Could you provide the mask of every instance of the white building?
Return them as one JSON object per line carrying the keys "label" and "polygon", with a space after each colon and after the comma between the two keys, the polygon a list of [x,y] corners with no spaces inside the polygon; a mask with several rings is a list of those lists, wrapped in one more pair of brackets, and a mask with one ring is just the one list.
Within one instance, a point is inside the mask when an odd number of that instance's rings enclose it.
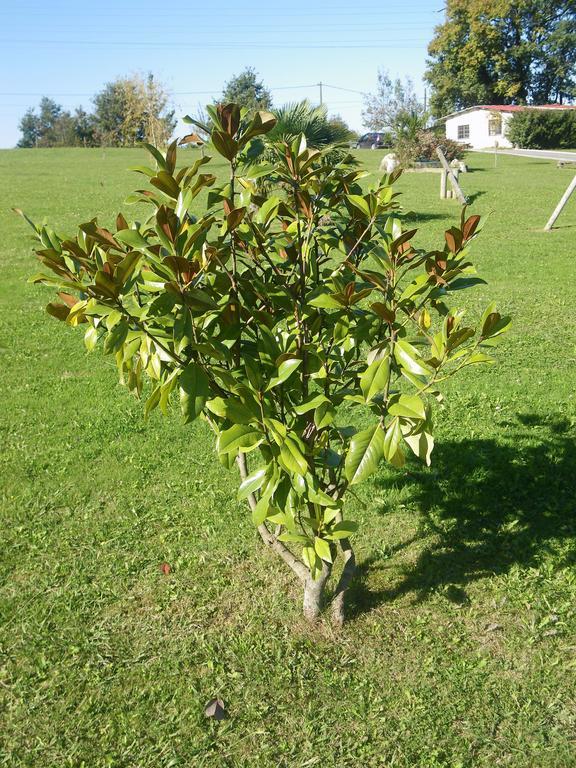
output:
{"label": "white building", "polygon": [[534,107],[528,107],[517,105],[481,105],[468,108],[448,115],[441,119],[445,122],[446,137],[453,140],[471,145],[475,149],[491,148],[497,146],[503,148],[511,148],[513,144],[506,138],[506,126],[513,114],[526,109],[546,109],[563,110],[576,109],[576,106],[570,106],[558,104],[551,104]]}

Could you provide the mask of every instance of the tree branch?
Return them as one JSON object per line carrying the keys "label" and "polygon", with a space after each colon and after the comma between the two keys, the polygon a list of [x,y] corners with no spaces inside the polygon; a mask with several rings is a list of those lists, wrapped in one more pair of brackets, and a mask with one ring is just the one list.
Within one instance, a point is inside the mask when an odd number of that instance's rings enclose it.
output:
{"label": "tree branch", "polygon": [[[267,527],[265,523],[258,525],[258,531],[264,543],[284,560],[302,583],[305,584],[310,574],[304,563],[297,558],[293,554]],[[245,453],[238,453],[237,462],[242,480],[248,476]],[[257,500],[252,492],[248,497],[248,503],[252,511],[257,506]]]}

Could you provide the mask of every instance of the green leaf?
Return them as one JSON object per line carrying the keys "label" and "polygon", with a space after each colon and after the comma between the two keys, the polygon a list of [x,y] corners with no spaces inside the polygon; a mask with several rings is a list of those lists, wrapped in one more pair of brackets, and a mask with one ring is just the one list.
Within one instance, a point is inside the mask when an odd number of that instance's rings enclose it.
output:
{"label": "green leaf", "polygon": [[211,134],[211,139],[214,147],[218,153],[230,161],[234,159],[238,151],[238,143],[226,132],[217,130],[213,130]]}
{"label": "green leaf", "polygon": [[255,114],[251,122],[246,131],[242,134],[241,140],[242,146],[251,139],[255,137],[269,132],[276,125],[277,119],[273,114],[267,111],[258,111]]}
{"label": "green leaf", "polygon": [[308,500],[315,504],[318,504],[325,507],[334,507],[337,503],[334,498],[333,498],[320,489],[316,490],[310,487],[308,489]]}
{"label": "green leaf", "polygon": [[314,424],[318,430],[322,429],[332,424],[336,417],[336,411],[332,404],[329,402],[323,402],[315,409],[314,416]]}
{"label": "green leaf", "polygon": [[262,486],[266,477],[267,471],[267,467],[263,467],[256,470],[243,480],[240,485],[237,496],[238,500],[244,500],[251,494],[259,490]]}
{"label": "green leaf", "polygon": [[219,397],[207,401],[206,406],[210,411],[221,418],[225,418],[237,424],[247,424],[255,418],[248,408],[239,400],[233,397],[223,398]]}
{"label": "green leaf", "polygon": [[399,416],[412,419],[417,419],[426,420],[425,406],[421,398],[417,395],[413,395],[401,394],[398,399],[388,409],[389,413],[394,416]]}
{"label": "green leaf", "polygon": [[322,571],[322,560],[317,554],[313,546],[304,546],[302,550],[302,560],[309,568],[312,579],[315,580],[319,577]]}
{"label": "green leaf", "polygon": [[333,295],[326,293],[321,293],[321,294],[312,299],[307,301],[307,304],[313,307],[328,309],[340,309],[344,306],[342,302],[338,301]]}
{"label": "green leaf", "polygon": [[345,474],[351,486],[364,480],[375,471],[381,458],[384,454],[384,433],[382,427],[378,424],[358,433],[352,438],[345,462]]}
{"label": "green leaf", "polygon": [[130,251],[117,266],[115,272],[115,276],[118,282],[122,284],[128,281],[132,276],[138,264],[142,257],[141,254],[135,251]]}
{"label": "green leaf", "polygon": [[315,537],[314,542],[314,547],[315,551],[320,558],[328,562],[332,563],[333,561],[329,543],[326,541],[318,537]]}
{"label": "green leaf", "polygon": [[150,413],[159,405],[161,397],[161,385],[157,385],[154,389],[151,394],[146,401],[144,407],[144,416],[146,420]]}
{"label": "green leaf", "polygon": [[286,437],[284,442],[280,449],[280,460],[284,467],[288,472],[303,476],[305,476],[309,470],[308,462],[302,453],[297,443],[290,437]]}
{"label": "green leaf", "polygon": [[204,370],[196,363],[192,362],[187,365],[180,375],[179,382],[179,388],[181,408],[185,424],[195,420],[202,411],[207,400],[210,394],[210,389],[209,380]]}
{"label": "green leaf", "polygon": [[420,375],[430,375],[432,371],[422,360],[417,350],[410,344],[402,339],[398,339],[394,346],[394,356],[399,365],[405,368],[412,373]]}
{"label": "green leaf", "polygon": [[281,534],[277,537],[279,541],[302,543],[306,543],[311,540],[305,535],[286,531]]}
{"label": "green leaf", "polygon": [[115,235],[115,239],[124,244],[136,249],[147,248],[148,244],[147,240],[143,237],[141,233],[134,229],[125,229],[118,231]]}
{"label": "green leaf", "polygon": [[121,320],[107,335],[104,344],[104,352],[107,354],[112,352],[116,352],[121,348],[125,341],[129,331],[129,323],[125,320]]}
{"label": "green leaf", "polygon": [[323,403],[330,403],[329,399],[323,394],[319,394],[304,402],[296,406],[295,405],[293,410],[299,415],[302,415],[310,411],[315,409]]}
{"label": "green leaf", "polygon": [[385,355],[384,357],[374,360],[366,369],[360,378],[360,384],[366,403],[370,402],[376,395],[384,391],[388,384],[390,376],[390,363],[389,356]]}
{"label": "green leaf", "polygon": [[431,453],[434,447],[434,440],[433,435],[424,429],[422,432],[403,436],[406,442],[410,447],[416,456],[423,460],[429,467],[431,462]]}
{"label": "green leaf", "polygon": [[402,435],[398,418],[394,418],[386,430],[384,442],[384,456],[387,461],[391,461],[396,454],[402,438]]}
{"label": "green leaf", "polygon": [[160,170],[156,176],[150,179],[150,183],[168,196],[176,200],[178,199],[181,191],[179,186],[171,175],[166,171]]}
{"label": "green leaf", "polygon": [[370,209],[365,199],[359,195],[347,195],[346,200],[350,202],[353,206],[369,218],[371,214],[370,213]]}
{"label": "green leaf", "polygon": [[279,197],[272,196],[263,203],[258,212],[257,221],[265,226],[276,214],[281,201]]}
{"label": "green leaf", "polygon": [[302,359],[298,358],[292,358],[283,361],[278,368],[278,374],[270,380],[266,388],[267,391],[280,384],[285,382],[295,371],[302,363]]}
{"label": "green leaf", "polygon": [[93,326],[89,326],[85,333],[84,338],[84,342],[86,347],[88,351],[92,351],[94,349],[98,339],[98,333],[97,329]]}
{"label": "green leaf", "polygon": [[264,495],[257,503],[252,513],[252,520],[254,525],[258,526],[262,524],[265,520],[268,514],[270,507],[270,497]]}
{"label": "green leaf", "polygon": [[256,427],[249,425],[236,424],[220,433],[217,440],[217,452],[224,453],[247,452],[257,447],[263,441],[264,437],[261,431]]}
{"label": "green leaf", "polygon": [[166,169],[167,167],[165,159],[158,149],[152,145],[148,143],[143,143],[142,146],[146,148],[155,159],[158,164],[161,168]]}

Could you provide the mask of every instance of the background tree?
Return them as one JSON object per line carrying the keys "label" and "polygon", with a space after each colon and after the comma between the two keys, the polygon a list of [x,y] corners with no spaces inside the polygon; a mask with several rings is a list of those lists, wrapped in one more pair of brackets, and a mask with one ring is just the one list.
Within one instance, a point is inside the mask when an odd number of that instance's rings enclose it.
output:
{"label": "background tree", "polygon": [[30,108],[24,115],[19,126],[22,136],[18,143],[18,147],[38,147],[67,146],[76,144],[73,118],[63,107],[48,97],[43,97],[40,102],[38,112]]}
{"label": "background tree", "polygon": [[276,119],[276,124],[270,133],[269,139],[274,140],[283,139],[289,141],[303,134],[309,146],[317,148],[340,142],[345,142],[351,140],[354,134],[340,116],[328,117],[327,105],[312,105],[307,99],[300,102],[287,104],[272,111]]}
{"label": "background tree", "polygon": [[438,117],[456,110],[479,104],[502,103],[541,103],[561,102],[574,97],[576,78],[576,6],[573,0],[447,0],[445,22],[437,27],[429,49],[430,56],[426,77],[432,87],[431,112]]}
{"label": "background tree", "polygon": [[272,97],[270,92],[264,85],[262,81],[258,79],[256,71],[252,67],[248,67],[238,75],[232,77],[226,84],[222,94],[221,101],[223,104],[230,103],[236,103],[250,111],[263,110],[269,110],[272,106]]}
{"label": "background tree", "polygon": [[414,133],[425,127],[426,117],[424,107],[415,92],[413,83],[410,78],[392,80],[388,72],[384,70],[379,70],[377,78],[377,89],[375,94],[365,94],[364,99],[364,107],[362,113],[363,125],[374,131],[391,130],[395,135],[405,133],[412,127]]}
{"label": "background tree", "polygon": [[20,121],[19,125],[19,129],[21,133],[21,137],[18,142],[17,146],[23,148],[28,148],[37,147],[40,135],[40,125],[38,116],[33,108],[29,108]]}
{"label": "background tree", "polygon": [[94,115],[85,111],[82,107],[77,107],[73,117],[75,136],[78,144],[82,146],[89,147],[96,146],[97,142],[95,132],[95,120]]}
{"label": "background tree", "polygon": [[144,141],[161,146],[166,144],[173,133],[176,123],[173,110],[168,110],[168,96],[163,86],[154,79],[151,74],[145,80],[138,76],[120,78],[106,85],[102,91],[94,97],[94,124],[95,134],[99,143],[112,146],[131,146]]}

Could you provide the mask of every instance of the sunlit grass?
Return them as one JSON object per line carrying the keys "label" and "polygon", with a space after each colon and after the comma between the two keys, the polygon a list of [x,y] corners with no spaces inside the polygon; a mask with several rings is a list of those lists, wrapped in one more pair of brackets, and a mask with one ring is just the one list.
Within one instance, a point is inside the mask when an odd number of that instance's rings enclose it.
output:
{"label": "sunlit grass", "polygon": [[[430,471],[413,462],[402,474],[383,469],[350,505],[361,526],[357,539],[361,571],[353,589],[350,621],[339,636],[323,624],[312,630],[300,620],[299,590],[277,560],[262,549],[244,507],[236,501],[237,478],[217,462],[208,431],[198,422],[183,428],[177,414],[144,422],[141,405],[118,385],[112,359],[84,351],[80,334],[44,314],[49,291],[25,283],[36,269],[22,221],[8,210],[14,204],[66,231],[95,215],[110,224],[127,193],[145,183],[126,169],[145,160],[141,150],[13,150],[0,152],[1,193],[0,302],[2,606],[0,765],[165,768],[171,766],[437,768],[567,768],[575,765],[575,553],[576,201],[571,201],[552,234],[540,231],[569,180],[552,162],[500,156],[471,155],[471,173],[460,176],[474,212],[490,214],[472,255],[487,283],[464,300],[473,315],[491,299],[514,318],[514,328],[498,351],[498,366],[470,370],[448,388],[446,405],[437,412],[438,440]],[[436,174],[407,174],[397,183],[420,231],[416,243],[442,246],[443,232],[460,216],[456,201],[440,201]],[[230,717],[217,725],[204,719],[203,705],[216,694],[224,699]],[[363,151],[357,155],[374,172],[382,153]]]}

